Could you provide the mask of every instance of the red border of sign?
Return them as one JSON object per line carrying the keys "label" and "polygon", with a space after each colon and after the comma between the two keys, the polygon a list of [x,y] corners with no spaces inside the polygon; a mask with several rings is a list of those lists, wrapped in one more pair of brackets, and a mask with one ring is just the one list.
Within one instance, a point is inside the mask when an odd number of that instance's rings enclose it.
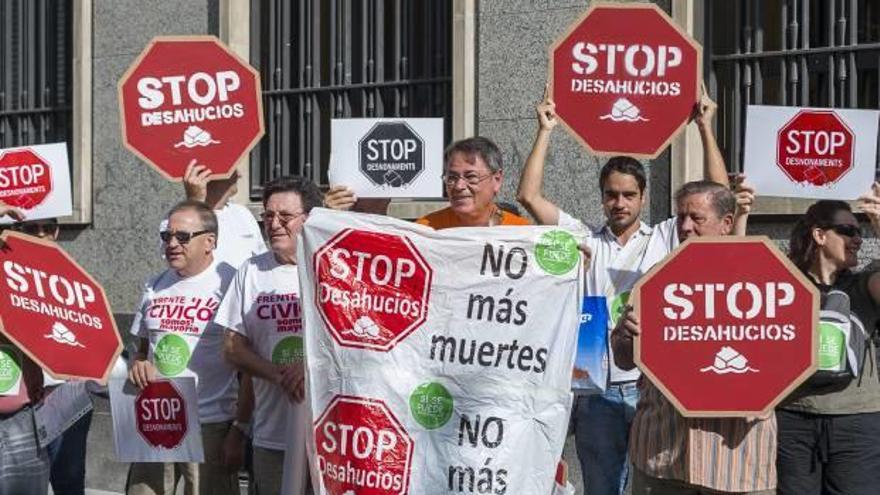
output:
{"label": "red border of sign", "polygon": [[[57,250],[82,272],[93,285],[103,298],[107,312],[110,316],[110,327],[113,331],[117,341],[116,349],[102,377],[96,381],[102,385],[106,384],[111,371],[122,350],[123,346],[113,313],[103,287],[66,252],[57,243],[11,230],[4,230],[0,236],[0,245],[4,244],[7,238],[16,237],[28,242],[34,242]],[[0,314],[0,332],[12,342],[32,360],[57,379],[83,379],[83,377],[77,376],[51,373],[38,358],[7,332]]]}
{"label": "red border of sign", "polygon": [[[701,93],[701,87],[703,80],[703,64],[702,46],[685,31],[664,11],[654,4],[650,3],[623,3],[595,2],[553,42],[549,49],[548,72],[548,96],[553,99],[554,77],[554,52],[577,27],[596,9],[604,8],[621,9],[653,9],[663,17],[669,25],[673,27],[686,41],[694,47],[697,53],[697,75],[695,91],[698,97],[694,104],[698,103]],[[686,127],[691,119],[684,121],[653,154],[637,154],[614,151],[599,151],[595,150],[567,124],[563,118],[558,115],[559,121],[568,132],[572,136],[591,154],[597,156],[612,156],[621,155],[633,157],[639,159],[654,159],[664,152],[671,143]]]}
{"label": "red border of sign", "polygon": [[641,321],[641,311],[639,297],[641,288],[667,264],[689,245],[697,243],[736,244],[760,242],[788,269],[790,273],[806,287],[812,295],[812,312],[815,316],[812,326],[813,349],[810,367],[803,372],[764,409],[760,411],[688,411],[641,361],[640,338],[633,338],[634,361],[638,367],[676,408],[684,417],[764,417],[773,412],[776,405],[792,392],[815,372],[818,366],[818,318],[820,306],[819,292],[814,285],[776,246],[767,236],[724,236],[722,237],[692,237],[680,245],[661,261],[652,267],[634,286],[630,300],[636,314]]}
{"label": "red border of sign", "polygon": [[[212,42],[235,59],[255,76],[258,93],[262,87],[260,75],[250,64],[230,49],[215,36],[211,35],[186,35],[184,36],[157,36],[152,39],[132,63],[117,83],[117,97],[120,115],[120,124],[123,144],[127,149],[158,172],[167,180],[174,182],[182,182],[184,177],[176,178],[171,176],[156,163],[149,159],[127,141],[125,112],[123,104],[123,86],[148,53],[157,42]],[[225,179],[231,177],[238,167],[238,163],[250,152],[265,133],[264,115],[262,101],[262,95],[258,95],[257,102],[258,109],[259,132],[235,160],[235,164],[227,174],[212,174],[208,179]]]}

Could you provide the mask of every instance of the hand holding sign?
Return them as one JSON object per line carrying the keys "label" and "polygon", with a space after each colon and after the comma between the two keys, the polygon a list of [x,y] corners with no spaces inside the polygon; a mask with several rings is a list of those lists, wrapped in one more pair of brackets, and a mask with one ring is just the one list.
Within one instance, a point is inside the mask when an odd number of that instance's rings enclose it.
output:
{"label": "hand holding sign", "polygon": [[17,208],[8,205],[0,200],[0,217],[8,215],[14,219],[18,221],[24,221],[25,217],[24,213]]}
{"label": "hand holding sign", "polygon": [[358,200],[357,196],[351,188],[345,185],[333,185],[324,196],[324,206],[331,209],[345,211],[351,209]]}
{"label": "hand holding sign", "polygon": [[538,104],[536,108],[540,129],[543,131],[550,131],[557,125],[558,121],[556,113],[556,106],[549,94],[549,83],[545,87],[544,99]]}
{"label": "hand holding sign", "polygon": [[188,199],[200,201],[204,202],[207,197],[207,191],[208,183],[213,172],[208,167],[197,163],[197,159],[193,158],[189,163],[185,171],[183,180],[186,196]]}
{"label": "hand holding sign", "polygon": [[129,372],[129,379],[137,386],[142,389],[146,388],[150,383],[156,379],[156,368],[150,361],[143,359],[139,359],[134,362]]}
{"label": "hand holding sign", "polygon": [[718,106],[716,102],[709,97],[704,88],[700,101],[695,104],[694,111],[692,115],[692,118],[697,125],[699,129],[711,129],[712,122]]}
{"label": "hand holding sign", "polygon": [[611,337],[611,343],[614,353],[615,364],[620,368],[626,370],[634,368],[635,366],[633,351],[633,340],[640,335],[640,322],[632,307],[628,304],[624,309],[617,325],[612,332]]}
{"label": "hand holding sign", "polygon": [[858,198],[857,210],[865,214],[869,219],[876,235],[880,236],[880,183],[874,182],[871,187],[871,190]]}

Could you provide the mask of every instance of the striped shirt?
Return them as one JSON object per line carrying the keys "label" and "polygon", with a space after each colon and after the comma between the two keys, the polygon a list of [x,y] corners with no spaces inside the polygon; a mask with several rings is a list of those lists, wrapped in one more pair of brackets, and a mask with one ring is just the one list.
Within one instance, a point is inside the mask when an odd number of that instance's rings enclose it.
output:
{"label": "striped shirt", "polygon": [[[749,492],[775,489],[777,481],[776,465],[777,429],[775,414],[766,419],[747,420],[740,418],[684,418],[653,384],[644,375],[640,380],[640,398],[630,432],[630,458],[636,469],[651,477],[676,480],[724,492]],[[674,217],[655,227],[643,259],[642,272],[646,272],[678,246]]]}
{"label": "striped shirt", "polygon": [[776,445],[777,427],[774,414],[767,419],[750,421],[739,418],[684,418],[650,381],[643,377],[640,381],[640,398],[630,432],[630,457],[635,467],[650,477],[673,479],[723,492],[748,492],[775,489],[777,480],[776,465]]}

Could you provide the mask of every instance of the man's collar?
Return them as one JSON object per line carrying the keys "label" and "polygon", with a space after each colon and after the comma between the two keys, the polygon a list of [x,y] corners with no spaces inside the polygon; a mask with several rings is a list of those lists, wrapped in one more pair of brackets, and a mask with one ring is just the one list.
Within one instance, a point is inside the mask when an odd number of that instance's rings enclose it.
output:
{"label": "man's collar", "polygon": [[[642,235],[650,235],[652,231],[651,227],[640,219],[638,233]],[[607,223],[602,226],[600,233],[616,241],[618,236],[614,234],[610,228]]]}

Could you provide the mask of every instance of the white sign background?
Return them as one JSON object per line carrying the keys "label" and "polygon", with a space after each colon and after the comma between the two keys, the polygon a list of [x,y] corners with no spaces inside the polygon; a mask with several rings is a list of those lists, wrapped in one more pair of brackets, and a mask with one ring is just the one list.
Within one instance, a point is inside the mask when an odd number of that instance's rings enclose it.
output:
{"label": "white sign background", "polygon": [[137,430],[135,415],[135,400],[141,390],[126,379],[116,378],[109,380],[109,390],[114,431],[114,441],[117,460],[123,462],[204,462],[204,456],[198,411],[198,400],[194,376],[169,379],[181,394],[186,405],[187,421],[187,432],[183,441],[174,449],[156,448],[147,443]]}
{"label": "white sign background", "polygon": [[[495,494],[499,472],[506,471],[506,494],[545,495],[551,493],[566,434],[571,404],[571,376],[580,317],[583,276],[580,263],[563,275],[549,275],[537,264],[536,246],[541,237],[557,227],[505,227],[448,229],[439,231],[388,217],[314,209],[303,230],[298,249],[308,365],[307,396],[315,419],[320,417],[334,397],[341,394],[382,400],[404,427],[414,444],[408,493],[424,495],[445,494],[457,491],[459,474],[455,474],[455,489],[449,488],[451,470],[474,469],[476,486],[485,467],[496,475]],[[337,233],[346,228],[405,235],[434,270],[426,321],[388,352],[342,347],[332,338],[317,310],[313,254]],[[500,367],[460,363],[458,359],[431,358],[435,338],[448,338],[481,348],[487,343],[510,345],[515,339],[519,348],[546,349],[546,367],[542,373],[508,368],[506,355]],[[426,429],[414,418],[410,408],[411,392],[428,381],[442,384],[454,399],[450,420],[435,429]],[[468,304],[471,294],[527,302],[527,317],[522,325],[468,318]],[[508,252],[519,247],[528,254],[527,268],[521,277],[493,276],[490,269],[481,275],[481,264],[487,242]],[[460,428],[466,416],[473,422],[476,416],[502,418],[504,426],[503,442],[494,447],[470,444]],[[313,474],[318,468],[315,439],[309,445]],[[316,494],[327,494],[321,475],[316,475]]]}
{"label": "white sign background", "polygon": [[[344,185],[350,187],[359,198],[442,198],[443,188],[441,177],[443,170],[443,118],[383,118],[381,119],[331,119],[331,151],[328,175],[330,185]],[[360,140],[379,122],[405,122],[422,138],[424,149],[424,169],[409,186],[398,187],[377,186],[359,171],[360,151]]]}
{"label": "white sign background", "polygon": [[[0,156],[9,151],[23,149],[30,149],[48,163],[51,168],[52,180],[52,190],[42,204],[32,209],[23,210],[26,216],[26,220],[34,220],[67,216],[72,214],[72,207],[70,173],[68,161],[67,143],[54,143],[52,144],[38,145],[4,149],[0,149]],[[0,224],[10,224],[14,222],[12,218],[4,215],[0,217]]]}
{"label": "white sign background", "polygon": [[805,109],[828,110],[817,108],[749,105],[747,111],[744,159],[743,164],[747,182],[755,186],[757,195],[761,196],[852,200],[867,192],[875,177],[878,119],[880,111],[866,110],[832,109],[849,127],[855,135],[853,168],[835,183],[827,186],[797,183],[791,180],[777,164],[777,137],[779,130],[800,111]]}

